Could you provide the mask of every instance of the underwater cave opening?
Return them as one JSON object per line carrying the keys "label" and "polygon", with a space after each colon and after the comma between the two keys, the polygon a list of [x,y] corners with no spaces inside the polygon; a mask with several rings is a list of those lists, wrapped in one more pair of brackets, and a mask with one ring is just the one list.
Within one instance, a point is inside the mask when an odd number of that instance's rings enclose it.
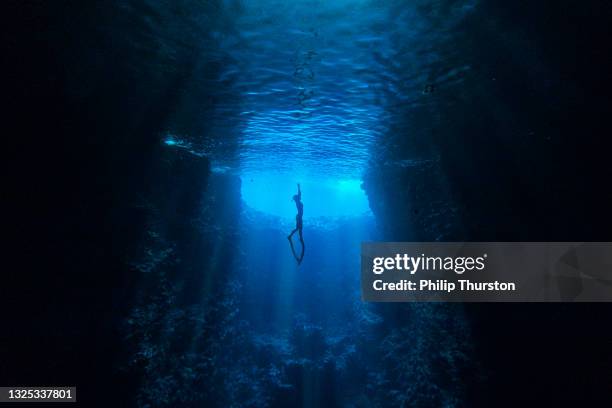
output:
{"label": "underwater cave opening", "polygon": [[356,179],[338,179],[330,177],[324,177],[289,175],[271,172],[254,172],[241,175],[241,194],[243,202],[252,209],[267,215],[288,219],[293,219],[296,214],[296,208],[292,198],[297,192],[297,183],[301,183],[302,197],[305,218],[344,218],[368,216],[372,215],[366,194],[361,185],[363,181]]}

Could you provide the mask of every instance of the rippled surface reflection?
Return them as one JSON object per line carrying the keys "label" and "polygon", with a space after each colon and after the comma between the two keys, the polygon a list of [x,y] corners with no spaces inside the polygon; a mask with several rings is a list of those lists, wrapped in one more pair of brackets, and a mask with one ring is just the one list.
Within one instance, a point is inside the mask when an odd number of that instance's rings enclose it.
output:
{"label": "rippled surface reflection", "polygon": [[472,1],[443,2],[422,1],[406,2],[357,0],[309,1],[258,0],[245,2],[237,14],[233,31],[219,34],[223,50],[229,54],[231,63],[225,65],[219,81],[228,87],[227,92],[239,96],[218,109],[217,113],[239,124],[238,156],[232,158],[218,154],[215,158],[218,168],[237,169],[241,174],[272,172],[315,178],[360,179],[387,134],[396,130],[399,118],[393,115],[393,110],[411,104],[430,103],[431,97],[424,92],[432,81],[451,81],[466,67],[448,66],[440,69],[434,44],[444,39],[445,30],[457,23],[472,7]]}

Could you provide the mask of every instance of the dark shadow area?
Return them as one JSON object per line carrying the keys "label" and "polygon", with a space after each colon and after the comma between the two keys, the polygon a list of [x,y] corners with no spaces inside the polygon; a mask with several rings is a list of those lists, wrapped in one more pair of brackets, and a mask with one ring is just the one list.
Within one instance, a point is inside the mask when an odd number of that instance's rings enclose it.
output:
{"label": "dark shadow area", "polygon": [[[460,85],[438,85],[433,93],[440,101],[432,105],[407,111],[405,119],[412,132],[388,136],[405,151],[422,152],[431,160],[405,168],[374,167],[366,183],[372,209],[384,225],[387,240],[498,241],[609,241],[612,228],[610,205],[612,201],[610,154],[610,96],[612,89],[608,73],[611,67],[606,51],[612,39],[608,28],[612,19],[610,5],[603,1],[582,2],[522,1],[515,2],[483,1],[477,11],[459,26],[452,45],[460,52],[448,52],[460,63],[473,67]],[[473,331],[475,357],[483,363],[485,379],[471,390],[468,406],[606,406],[612,395],[610,389],[612,329],[601,319],[611,311],[609,304],[468,304],[464,306]]]}
{"label": "dark shadow area", "polygon": [[[160,284],[158,278],[145,277],[133,261],[154,244],[172,248],[174,258],[188,263],[168,269],[173,277],[192,278],[201,261],[200,251],[212,250],[213,234],[222,248],[225,241],[212,231],[195,230],[194,219],[201,217],[202,196],[209,186],[209,161],[178,149],[167,149],[161,142],[163,132],[172,127],[174,114],[183,99],[198,92],[207,102],[216,96],[190,81],[195,71],[202,70],[214,78],[219,64],[198,65],[198,49],[215,47],[210,34],[211,26],[201,29],[195,14],[183,15],[186,7],[197,2],[162,2],[152,9],[145,0],[123,3],[56,1],[7,1],[1,5],[4,25],[3,75],[7,81],[6,142],[3,164],[4,181],[4,260],[1,308],[6,326],[0,335],[0,383],[7,385],[44,384],[76,384],[82,406],[117,406],[117,401],[133,402],[141,378],[120,369],[126,362],[125,318],[137,298],[150,285]],[[216,24],[224,25],[224,18],[214,1],[199,6],[201,14],[216,14]],[[224,201],[221,191],[211,209],[239,207],[239,200]],[[160,13],[180,19],[181,25],[163,24]],[[217,222],[227,222],[215,215]]]}

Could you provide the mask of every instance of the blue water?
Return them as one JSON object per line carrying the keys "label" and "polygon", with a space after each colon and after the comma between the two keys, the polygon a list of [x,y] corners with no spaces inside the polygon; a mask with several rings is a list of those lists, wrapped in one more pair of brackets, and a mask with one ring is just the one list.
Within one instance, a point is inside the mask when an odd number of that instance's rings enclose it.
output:
{"label": "blue water", "polygon": [[220,143],[210,151],[218,168],[232,170],[249,177],[253,173],[315,182],[332,180],[360,180],[369,167],[383,161],[395,165],[406,160],[425,159],[420,152],[407,151],[385,143],[385,136],[407,126],[401,116],[393,115],[394,110],[411,105],[433,104],[434,97],[422,93],[427,84],[458,81],[461,73],[470,67],[440,64],[441,51],[434,46],[446,38],[448,30],[458,23],[474,7],[474,0],[447,2],[416,1],[410,2],[358,0],[299,0],[295,1],[261,0],[242,2],[231,31],[217,33],[224,55],[225,64],[219,78],[224,94],[231,95],[217,107],[216,123],[230,121],[239,127],[237,155],[227,155],[222,143],[227,137],[221,124],[216,137]]}
{"label": "blue water", "polygon": [[305,182],[296,176],[285,176],[281,174],[261,172],[263,173],[246,173],[241,179],[241,194],[245,205],[264,214],[275,216],[281,218],[285,221],[294,219],[296,214],[295,204],[291,198],[297,191],[296,183],[301,182],[302,199],[307,205],[304,216],[305,220],[318,221],[324,217],[331,218],[371,216],[368,200],[361,186],[361,181],[356,179],[342,179],[338,178],[314,179],[304,176]]}
{"label": "blue water", "polygon": [[[401,114],[409,107],[426,110],[440,102],[438,93],[427,91],[433,86],[459,84],[469,65],[444,62],[453,56],[453,48],[439,46],[475,5],[473,0],[442,2],[431,1],[317,0],[227,2],[233,6],[231,25],[213,34],[221,47],[206,59],[222,61],[217,79],[209,81],[215,92],[214,112],[204,115],[208,135],[200,145],[169,132],[162,140],[168,148],[184,148],[211,159],[214,174],[239,177],[241,202],[237,238],[232,240],[231,263],[220,247],[207,257],[210,266],[224,268],[234,279],[228,302],[233,308],[223,331],[235,334],[217,346],[217,356],[233,356],[229,362],[221,359],[217,362],[227,388],[250,389],[246,394],[258,401],[251,406],[267,406],[271,397],[286,403],[299,398],[302,406],[398,406],[411,400],[436,401],[445,406],[456,406],[462,387],[435,388],[437,378],[464,359],[463,346],[469,336],[460,309],[436,305],[374,306],[360,301],[360,244],[364,241],[385,240],[374,217],[371,200],[361,187],[368,172],[377,167],[415,167],[437,160],[429,145],[429,124]],[[299,265],[295,257],[303,250],[296,233],[293,239],[294,253],[286,236],[294,228],[296,209],[292,199],[300,182],[304,207],[304,259]],[[209,277],[204,292],[229,284]],[[234,232],[222,224],[215,227],[215,234],[220,237]],[[325,388],[331,377],[338,390]],[[256,350],[255,357],[245,350]]]}
{"label": "blue water", "polygon": [[369,152],[382,132],[383,110],[378,102],[379,94],[371,85],[376,66],[372,66],[369,48],[375,42],[384,40],[383,36],[371,37],[365,47],[360,41],[362,28],[372,16],[360,13],[346,13],[346,8],[358,6],[361,2],[305,2],[262,1],[245,3],[244,14],[235,22],[241,40],[233,45],[231,39],[225,48],[236,62],[235,67],[229,67],[227,76],[234,79],[233,91],[241,95],[240,108],[244,123],[239,143],[240,151],[239,164],[243,171],[275,171],[307,178],[331,177],[343,179],[357,179],[362,176],[369,158]]}
{"label": "blue water", "polygon": [[[283,1],[265,0],[244,2],[242,12],[234,22],[235,32],[223,39],[223,48],[232,59],[222,76],[238,99],[229,101],[223,108],[239,125],[236,156],[217,155],[214,162],[217,168],[240,175],[243,206],[239,247],[244,261],[239,270],[243,287],[243,316],[253,329],[253,337],[275,351],[270,363],[285,369],[300,361],[301,370],[318,366],[302,389],[304,406],[315,406],[325,400],[320,369],[331,362],[342,373],[344,361],[355,359],[358,354],[377,349],[376,338],[384,319],[376,308],[359,301],[360,244],[364,241],[383,240],[362,185],[364,176],[374,166],[408,167],[436,159],[429,152],[417,151],[389,142],[389,135],[399,131],[408,138],[414,125],[394,113],[410,104],[426,108],[438,98],[423,91],[428,84],[458,81],[459,73],[468,68],[442,65],[433,44],[444,39],[445,31],[469,12],[472,2],[457,2],[450,8],[442,3],[351,0],[321,1]],[[401,347],[403,336],[419,336],[424,343],[403,351],[410,355],[431,354],[431,358],[410,359],[399,369],[405,373],[388,380],[407,386],[412,383],[422,390],[425,383],[435,381],[437,365],[443,366],[450,363],[429,348],[441,346],[460,361],[457,344],[466,334],[459,312],[432,307],[410,307],[399,313],[412,313],[410,328],[396,339],[387,337],[386,352]],[[298,265],[285,236],[294,228],[295,205],[291,200],[298,182],[303,186],[305,259]],[[453,334],[435,346],[430,342],[450,315],[455,313],[455,323],[447,328]],[[301,350],[294,337],[301,330],[314,330],[322,339],[304,338]],[[456,390],[441,391],[441,400],[452,406]],[[361,361],[373,375],[381,360]],[[302,250],[296,235],[293,241],[297,254]],[[337,382],[346,381],[347,373],[338,375]],[[345,405],[352,397],[343,396]]]}
{"label": "blue water", "polygon": [[[369,166],[383,163],[400,166],[415,160],[428,160],[419,152],[403,151],[399,157],[397,147],[384,145],[385,136],[405,125],[392,115],[393,108],[402,105],[431,103],[431,97],[423,98],[423,87],[434,80],[452,80],[458,68],[450,67],[432,73],[431,68],[439,57],[435,52],[426,53],[427,48],[444,37],[444,30],[434,31],[434,27],[449,28],[469,10],[472,2],[458,2],[446,17],[447,21],[421,17],[425,6],[441,13],[445,5],[428,2],[385,2],[362,0],[314,1],[310,0],[288,1],[263,0],[245,2],[231,33],[218,32],[223,50],[231,62],[225,65],[219,79],[232,95],[239,95],[218,107],[219,114],[239,124],[237,155],[227,155],[223,149],[213,153],[215,168],[240,174],[243,183],[242,197],[246,205],[263,213],[291,219],[295,212],[290,198],[294,193],[296,183],[301,181],[306,191],[306,217],[346,217],[370,214],[367,198],[359,185]],[[410,59],[409,70],[398,69],[398,60]]]}

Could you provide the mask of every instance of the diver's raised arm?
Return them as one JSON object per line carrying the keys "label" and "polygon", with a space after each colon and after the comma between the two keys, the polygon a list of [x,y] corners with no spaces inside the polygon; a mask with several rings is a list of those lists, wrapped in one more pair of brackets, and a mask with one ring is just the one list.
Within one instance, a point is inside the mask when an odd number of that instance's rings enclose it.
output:
{"label": "diver's raised arm", "polygon": [[298,188],[298,198],[301,199],[301,194],[300,183],[297,184]]}

